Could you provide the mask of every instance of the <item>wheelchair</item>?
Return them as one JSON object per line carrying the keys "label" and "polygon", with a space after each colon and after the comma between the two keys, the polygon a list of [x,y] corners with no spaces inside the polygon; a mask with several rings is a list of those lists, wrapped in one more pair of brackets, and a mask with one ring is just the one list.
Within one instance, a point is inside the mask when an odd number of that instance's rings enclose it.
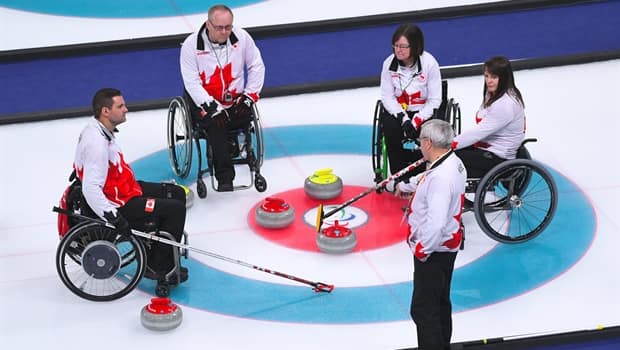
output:
{"label": "wheelchair", "polygon": [[465,199],[465,211],[473,211],[476,221],[483,232],[492,239],[502,243],[518,243],[528,241],[542,233],[552,220],[557,206],[558,196],[557,186],[551,175],[543,165],[531,159],[530,154],[525,145],[530,142],[538,141],[530,138],[523,141],[517,152],[517,158],[505,161],[492,168],[481,178],[471,178],[467,179]]}
{"label": "wheelchair", "polygon": [[[483,232],[492,239],[502,243],[518,243],[528,241],[539,235],[551,222],[557,206],[557,187],[551,175],[540,163],[533,161],[526,147],[527,143],[536,141],[536,139],[525,139],[519,147],[516,159],[505,161],[492,168],[483,178],[468,178],[465,193],[464,211],[473,211],[476,221]],[[377,101],[373,120],[372,153],[374,180],[377,184],[388,177],[388,164],[386,148],[381,127],[380,118],[383,108],[381,101]],[[457,136],[461,130],[461,115],[459,103],[447,97],[447,80],[442,82],[442,102],[432,118],[439,118],[451,124]],[[416,146],[413,140],[404,139],[403,145],[411,144],[411,148]]]}
{"label": "wheelchair", "polygon": [[[378,184],[389,176],[389,171],[387,151],[384,139],[380,118],[381,114],[385,111],[381,100],[378,100],[375,107],[373,122],[372,137],[372,152],[373,172],[375,176],[374,181]],[[440,119],[448,122],[453,127],[455,134],[459,134],[461,130],[461,112],[459,104],[452,98],[448,98],[448,84],[447,80],[442,80],[442,100],[440,106],[435,110],[431,119]],[[417,147],[416,140],[409,139],[404,137],[402,141],[404,147],[410,149]]]}
{"label": "wheelchair", "polygon": [[[198,159],[197,193],[200,198],[205,198],[207,194],[207,188],[202,178],[206,172],[210,175],[212,189],[216,190],[214,171],[213,151],[208,143],[206,130],[199,123],[192,120],[191,114],[188,103],[184,97],[179,96],[172,99],[169,105],[167,120],[167,138],[170,164],[174,173],[181,178],[187,178],[190,172],[192,164],[193,146],[196,147]],[[231,154],[233,165],[244,164],[248,165],[250,169],[250,184],[235,185],[233,190],[247,189],[254,186],[258,192],[264,192],[267,188],[267,182],[260,172],[264,156],[264,144],[260,117],[257,107],[253,104],[252,113],[252,119],[249,125],[245,128],[228,131],[228,138],[236,141],[237,149],[231,149]],[[202,148],[205,144],[207,167],[203,169]]]}
{"label": "wheelchair", "polygon": [[[183,282],[183,272],[180,265],[180,257],[188,258],[188,250],[173,248],[173,258],[177,264],[163,277],[159,276],[149,268],[147,261],[151,245],[155,242],[134,234],[123,238],[114,229],[98,218],[87,205],[81,194],[81,188],[72,184],[65,192],[60,207],[55,207],[54,211],[58,212],[60,243],[57,248],[55,260],[57,272],[64,285],[72,292],[82,298],[93,301],[109,301],[118,299],[128,294],[139,284],[143,277],[150,279],[164,278],[165,283],[158,283],[155,291],[158,296],[168,296],[171,287]],[[150,234],[168,239],[175,240],[171,234],[157,229],[156,221],[144,224]],[[184,231],[182,240],[187,243],[187,235]],[[68,222],[61,231],[61,221]]]}

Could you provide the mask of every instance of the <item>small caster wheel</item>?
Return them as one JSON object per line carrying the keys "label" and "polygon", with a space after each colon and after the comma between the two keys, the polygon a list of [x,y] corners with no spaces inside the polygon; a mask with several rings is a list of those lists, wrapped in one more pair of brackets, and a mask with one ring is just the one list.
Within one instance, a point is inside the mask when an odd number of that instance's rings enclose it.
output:
{"label": "small caster wheel", "polygon": [[170,288],[167,282],[158,282],[155,290],[155,294],[159,297],[168,297],[170,293]]}
{"label": "small caster wheel", "polygon": [[202,179],[198,179],[197,182],[197,193],[199,197],[200,198],[202,199],[206,198],[207,194],[207,189],[205,184],[203,180]]}
{"label": "small caster wheel", "polygon": [[267,183],[265,179],[262,175],[258,174],[256,174],[255,179],[255,187],[258,192],[262,192],[266,191],[267,187]]}

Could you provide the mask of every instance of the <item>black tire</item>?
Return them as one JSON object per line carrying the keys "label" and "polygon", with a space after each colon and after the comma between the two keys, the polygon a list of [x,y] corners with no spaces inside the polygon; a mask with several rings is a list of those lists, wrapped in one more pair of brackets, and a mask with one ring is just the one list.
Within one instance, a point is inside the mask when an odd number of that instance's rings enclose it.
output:
{"label": "black tire", "polygon": [[494,240],[504,243],[518,243],[530,240],[539,235],[550,223],[554,215],[557,204],[557,187],[550,173],[541,165],[534,161],[526,159],[515,159],[501,163],[489,171],[482,179],[477,187],[474,204],[474,212],[476,220],[482,231]]}
{"label": "black tire", "polygon": [[203,199],[206,198],[207,194],[207,188],[202,178],[199,178],[197,181],[197,193],[199,197],[199,198]]}
{"label": "black tire", "polygon": [[375,183],[379,183],[388,177],[387,158],[387,154],[385,149],[385,145],[383,137],[383,133],[381,128],[380,117],[383,107],[380,99],[376,104],[373,120],[372,143],[372,162]]}
{"label": "black tire", "polygon": [[182,97],[176,97],[169,103],[167,126],[167,136],[169,155],[169,159],[171,167],[174,173],[181,178],[186,178],[190,173],[192,161],[193,143],[193,135],[191,117],[188,107]]}
{"label": "black tire", "polygon": [[459,135],[461,132],[461,112],[459,104],[452,98],[448,100],[446,110],[446,115],[444,120],[448,122],[452,127],[455,133],[455,135]]}
{"label": "black tire", "polygon": [[255,182],[254,180],[256,190],[261,193],[266,191],[267,187],[267,183],[266,180],[261,174],[257,173],[255,176]]}
{"label": "black tire", "polygon": [[[143,245],[136,237],[132,236],[127,239],[117,239],[117,235],[114,230],[99,223],[88,223],[72,228],[62,239],[57,249],[56,258],[57,271],[61,280],[70,291],[85,299],[93,301],[109,301],[118,299],[126,295],[136,287],[142,278],[146,269],[146,255]],[[119,266],[109,271],[104,272],[104,276],[92,273],[92,267],[96,268],[100,261],[106,261],[105,257],[99,258],[90,254],[88,247],[102,247],[108,252],[117,252],[120,262]],[[89,257],[92,262],[86,263]]]}
{"label": "black tire", "polygon": [[265,149],[264,148],[264,141],[260,115],[256,106],[257,105],[253,105],[253,118],[250,133],[253,134],[252,143],[252,151],[256,153],[254,153],[255,158],[254,163],[255,171],[259,171],[262,166],[264,158]]}

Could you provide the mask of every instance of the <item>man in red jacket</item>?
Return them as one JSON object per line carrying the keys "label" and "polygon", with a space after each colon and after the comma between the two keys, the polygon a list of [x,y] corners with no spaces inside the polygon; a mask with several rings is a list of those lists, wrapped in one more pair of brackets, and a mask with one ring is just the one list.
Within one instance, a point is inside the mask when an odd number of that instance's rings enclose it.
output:
{"label": "man in red jacket", "polygon": [[[186,214],[184,189],[173,184],[141,182],[136,180],[133,172],[116,142],[114,133],[118,131],[116,127],[126,121],[127,106],[120,91],[112,88],[103,88],[95,93],[92,103],[94,117],[81,132],[77,146],[73,165],[78,178],[81,182],[83,195],[88,205],[96,215],[114,225],[120,235],[131,235],[131,228],[143,231],[147,231],[146,222],[155,222],[160,230],[170,234],[179,242],[183,234]],[[175,256],[175,248],[164,244],[157,243],[152,245],[147,258],[150,273],[147,277],[157,279],[159,285],[177,284],[187,279],[187,269],[181,267]]]}

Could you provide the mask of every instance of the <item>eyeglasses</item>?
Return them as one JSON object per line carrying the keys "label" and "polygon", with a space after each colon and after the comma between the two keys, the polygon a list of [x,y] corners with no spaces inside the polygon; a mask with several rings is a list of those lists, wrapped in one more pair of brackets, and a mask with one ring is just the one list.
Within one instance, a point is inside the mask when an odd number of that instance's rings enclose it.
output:
{"label": "eyeglasses", "polygon": [[391,46],[395,49],[410,49],[411,47],[411,45],[393,45]]}
{"label": "eyeglasses", "polygon": [[233,25],[232,24],[223,26],[221,25],[216,25],[211,22],[211,20],[207,20],[216,31],[230,31],[233,29]]}

